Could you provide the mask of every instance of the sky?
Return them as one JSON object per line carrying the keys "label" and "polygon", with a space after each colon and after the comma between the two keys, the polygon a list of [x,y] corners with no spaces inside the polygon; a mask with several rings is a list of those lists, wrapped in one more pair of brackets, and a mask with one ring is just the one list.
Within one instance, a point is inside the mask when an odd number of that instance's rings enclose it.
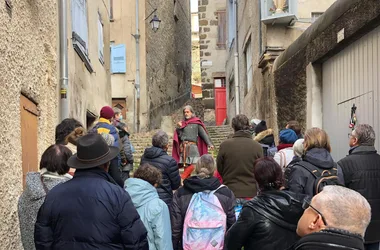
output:
{"label": "sky", "polygon": [[198,12],[198,0],[191,0],[191,12],[193,13],[194,12]]}

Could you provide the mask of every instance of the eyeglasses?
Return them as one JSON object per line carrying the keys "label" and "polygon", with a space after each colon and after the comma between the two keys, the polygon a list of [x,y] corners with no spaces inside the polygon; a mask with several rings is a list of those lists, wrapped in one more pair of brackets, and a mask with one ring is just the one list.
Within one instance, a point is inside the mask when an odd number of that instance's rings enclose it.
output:
{"label": "eyeglasses", "polygon": [[305,199],[303,202],[302,207],[305,211],[308,207],[310,207],[321,216],[322,220],[326,227],[327,225],[327,223],[325,218],[322,213],[312,206],[309,201]]}

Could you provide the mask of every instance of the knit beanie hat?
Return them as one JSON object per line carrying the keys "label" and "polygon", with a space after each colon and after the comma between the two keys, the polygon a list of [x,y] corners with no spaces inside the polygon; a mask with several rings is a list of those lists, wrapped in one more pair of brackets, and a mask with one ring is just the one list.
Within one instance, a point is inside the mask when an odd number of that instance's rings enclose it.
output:
{"label": "knit beanie hat", "polygon": [[298,137],[295,132],[291,129],[285,129],[281,131],[280,130],[280,134],[279,138],[281,143],[286,144],[294,144],[294,143],[298,138]]}
{"label": "knit beanie hat", "polygon": [[255,126],[255,133],[256,135],[263,131],[267,130],[267,127],[266,122],[267,121],[263,120]]}
{"label": "knit beanie hat", "polygon": [[113,109],[109,106],[105,106],[101,109],[100,113],[100,117],[102,118],[109,119],[113,118],[114,114],[114,113]]}

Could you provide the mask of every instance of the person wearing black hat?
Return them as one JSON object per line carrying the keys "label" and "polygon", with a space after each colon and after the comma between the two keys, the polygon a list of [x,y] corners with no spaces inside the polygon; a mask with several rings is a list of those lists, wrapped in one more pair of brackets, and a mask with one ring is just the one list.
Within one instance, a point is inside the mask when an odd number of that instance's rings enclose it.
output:
{"label": "person wearing black hat", "polygon": [[57,186],[49,191],[42,206],[38,213],[34,236],[36,249],[134,249],[148,249],[147,232],[136,210],[128,193],[118,186],[108,172],[110,161],[115,158],[120,151],[118,147],[109,146],[100,134],[90,133],[77,140],[77,153],[68,159],[68,165],[76,170],[75,175],[72,180]]}

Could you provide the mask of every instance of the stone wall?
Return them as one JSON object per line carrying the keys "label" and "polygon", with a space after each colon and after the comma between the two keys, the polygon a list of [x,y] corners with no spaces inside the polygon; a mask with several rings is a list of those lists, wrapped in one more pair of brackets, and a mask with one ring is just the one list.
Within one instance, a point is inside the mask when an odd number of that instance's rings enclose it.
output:
{"label": "stone wall", "polygon": [[[68,39],[69,83],[70,117],[76,118],[84,124],[86,124],[86,112],[88,110],[94,114],[98,115],[102,106],[111,105],[112,101],[111,91],[110,74],[110,24],[108,10],[109,7],[104,4],[103,0],[92,0],[87,2],[88,36],[88,55],[94,72],[90,73],[87,69],[77,53],[73,48],[72,40]],[[99,13],[101,17],[103,25],[103,36],[104,46],[103,50],[104,58],[104,65],[100,62],[98,54],[98,25]],[[70,8],[68,10],[68,34],[71,39],[71,13]],[[67,1],[69,6],[72,1]]]}
{"label": "stone wall", "polygon": [[[159,128],[161,124],[161,116],[168,115],[182,106],[191,96],[191,25],[190,4],[190,0],[178,0],[174,1],[162,0],[157,0],[151,3],[158,7],[156,15],[162,20],[159,30],[155,32],[150,29],[146,28],[146,36],[147,90],[149,98],[148,105],[149,129]],[[147,3],[145,13],[147,17],[152,11],[152,10]]]}
{"label": "stone wall", "polygon": [[[274,82],[276,90],[277,114],[277,120],[280,127],[284,126],[288,120],[296,119],[300,121],[304,128],[306,126],[307,113],[306,90],[306,68],[309,63],[322,63],[332,56],[336,54],[365,34],[380,25],[380,6],[376,0],[356,0],[347,5],[347,1],[339,0],[321,17],[295,42],[281,55],[277,59],[274,66]],[[344,27],[345,39],[341,42],[337,44],[337,33]]]}
{"label": "stone wall", "polygon": [[[260,31],[260,10],[258,1],[253,1],[245,0],[243,1],[239,1],[238,14],[239,17],[238,44],[236,44],[236,39],[234,39],[232,46],[229,51],[227,62],[227,104],[229,123],[234,115],[236,115],[235,106],[240,105],[240,113],[247,115],[250,118],[255,118],[264,119],[265,115],[261,114],[260,107],[265,104],[266,100],[264,96],[262,98],[261,94],[266,88],[264,85],[261,70],[258,66],[261,54]],[[253,69],[252,70],[253,83],[250,89],[247,88],[246,64],[245,53],[247,46],[250,42],[252,50]],[[236,103],[235,84],[234,80],[236,72],[234,62],[235,46],[238,46],[239,52],[239,88],[240,100],[239,104]]]}
{"label": "stone wall", "polygon": [[23,94],[36,103],[40,114],[38,118],[38,158],[48,146],[54,142],[54,129],[57,122],[58,113],[57,64],[58,38],[57,27],[57,1],[53,0],[43,1],[12,1],[13,7],[11,12],[7,11],[3,0],[0,5],[0,55],[0,125],[1,129],[0,160],[0,194],[1,198],[0,207],[0,236],[1,240],[0,249],[22,249],[18,222],[17,207],[18,199],[23,190],[22,181],[22,157],[20,115],[20,95]]}
{"label": "stone wall", "polygon": [[[235,100],[235,84],[234,79],[235,73],[234,60],[235,46],[238,46],[239,54],[239,75],[240,103],[239,101],[240,112],[251,118],[266,119],[268,126],[277,130],[278,125],[277,122],[277,104],[282,107],[283,103],[277,101],[277,93],[281,92],[287,102],[291,98],[297,98],[305,93],[305,89],[299,88],[290,92],[289,89],[283,90],[274,84],[272,68],[274,59],[304,32],[311,23],[311,12],[322,12],[332,4],[335,0],[328,0],[318,1],[318,5],[312,0],[299,0],[297,17],[302,19],[302,22],[296,22],[294,26],[283,25],[276,23],[267,25],[260,21],[260,11],[259,1],[253,1],[245,0],[239,1],[238,10],[239,23],[238,38],[238,44],[234,41],[229,53],[227,61],[227,82],[228,90],[227,88],[228,102],[228,117],[235,115],[236,98]],[[252,87],[248,88],[247,80],[246,57],[246,52],[250,43],[252,50],[252,76],[253,80]],[[291,114],[287,115],[293,119],[298,119],[297,117],[303,114],[296,110]],[[289,74],[302,78],[301,72],[290,69]],[[300,105],[305,104],[301,101]]]}
{"label": "stone wall", "polygon": [[199,14],[199,27],[200,49],[200,57],[201,61],[208,61],[213,64],[209,66],[201,66],[202,94],[203,96],[203,101],[208,114],[205,122],[215,125],[215,110],[214,87],[214,77],[225,77],[226,48],[226,44],[218,44],[218,26],[219,22],[218,17],[218,12],[226,12],[226,0],[200,0],[198,8]]}

